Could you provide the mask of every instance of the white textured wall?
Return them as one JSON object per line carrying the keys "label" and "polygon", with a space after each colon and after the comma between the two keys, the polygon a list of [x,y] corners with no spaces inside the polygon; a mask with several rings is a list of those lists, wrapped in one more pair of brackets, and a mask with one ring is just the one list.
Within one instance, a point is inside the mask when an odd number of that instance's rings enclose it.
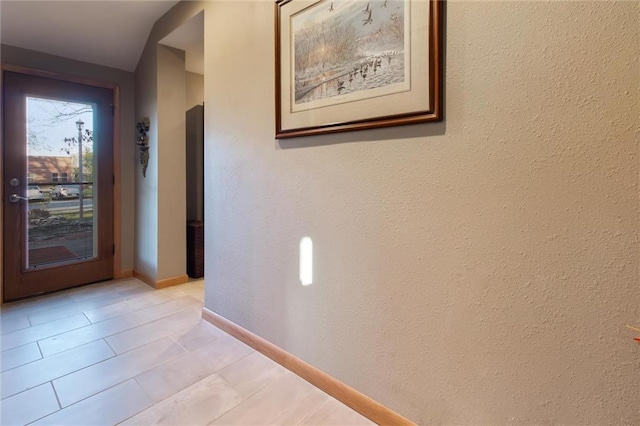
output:
{"label": "white textured wall", "polygon": [[[419,423],[499,424],[504,423],[638,423],[640,350],[624,324],[640,322],[638,153],[639,79],[639,4],[635,2],[447,2],[446,122],[278,142],[274,141],[273,1],[209,2],[205,18],[206,60],[206,306],[293,353]],[[314,239],[315,283],[303,289],[298,282],[298,243],[305,234]]]}
{"label": "white textured wall", "polygon": [[135,72],[136,93],[135,104],[135,118],[137,122],[148,116],[150,123],[150,128],[148,133],[149,153],[149,159],[145,177],[143,176],[140,161],[140,154],[136,147],[135,190],[135,230],[134,267],[135,271],[153,279],[157,279],[158,257],[158,218],[159,214],[158,205],[158,154],[159,150],[158,139],[157,70],[157,52],[155,44],[148,42]]}
{"label": "white textured wall", "polygon": [[157,279],[162,280],[186,275],[186,181],[186,98],[186,89],[185,52],[174,48],[158,45],[157,59],[158,69],[158,165],[159,169],[158,180],[158,272]]}

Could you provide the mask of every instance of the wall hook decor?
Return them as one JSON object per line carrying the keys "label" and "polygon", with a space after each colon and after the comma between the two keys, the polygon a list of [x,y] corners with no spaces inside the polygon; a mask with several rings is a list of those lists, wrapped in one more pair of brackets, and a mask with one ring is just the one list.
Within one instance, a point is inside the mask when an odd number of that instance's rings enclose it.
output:
{"label": "wall hook decor", "polygon": [[148,166],[149,158],[149,143],[147,134],[149,130],[150,126],[150,121],[148,117],[145,117],[142,121],[138,121],[137,124],[138,135],[136,139],[136,143],[138,147],[140,154],[140,164],[142,165],[142,169],[143,177],[146,177],[146,171]]}

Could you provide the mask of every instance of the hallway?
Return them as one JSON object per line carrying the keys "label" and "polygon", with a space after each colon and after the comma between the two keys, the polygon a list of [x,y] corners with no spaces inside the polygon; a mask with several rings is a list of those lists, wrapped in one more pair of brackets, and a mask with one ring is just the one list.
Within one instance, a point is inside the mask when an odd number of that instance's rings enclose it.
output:
{"label": "hallway", "polygon": [[157,424],[183,425],[210,424],[320,424],[359,425],[372,423],[349,408],[264,356],[200,318],[203,301],[204,281],[200,280],[161,290],[154,290],[138,280],[131,278],[89,286],[2,306],[0,314],[1,384],[0,423],[7,425],[19,424],[110,425],[119,423],[144,425]]}

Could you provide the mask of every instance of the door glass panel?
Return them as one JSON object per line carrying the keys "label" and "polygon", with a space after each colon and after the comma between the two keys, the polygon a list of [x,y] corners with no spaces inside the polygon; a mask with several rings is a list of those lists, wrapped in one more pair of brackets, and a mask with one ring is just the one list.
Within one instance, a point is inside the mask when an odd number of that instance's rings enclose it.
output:
{"label": "door glass panel", "polygon": [[26,226],[26,268],[35,268],[39,266],[93,259],[97,256],[97,194],[94,178],[97,174],[94,158],[94,105],[33,97],[27,97],[27,175],[23,177],[28,184],[27,194],[28,204]]}

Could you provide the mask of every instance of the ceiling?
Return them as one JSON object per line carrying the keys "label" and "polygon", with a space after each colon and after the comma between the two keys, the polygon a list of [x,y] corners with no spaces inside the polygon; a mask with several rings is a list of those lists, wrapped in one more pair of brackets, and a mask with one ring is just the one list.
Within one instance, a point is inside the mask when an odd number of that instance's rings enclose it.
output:
{"label": "ceiling", "polygon": [[152,27],[155,22],[179,1],[171,0],[97,0],[75,1],[44,1],[0,0],[0,39],[2,43],[14,46],[134,72]]}
{"label": "ceiling", "polygon": [[159,42],[161,44],[180,49],[185,51],[185,67],[186,71],[204,75],[204,11],[195,16],[175,30]]}

